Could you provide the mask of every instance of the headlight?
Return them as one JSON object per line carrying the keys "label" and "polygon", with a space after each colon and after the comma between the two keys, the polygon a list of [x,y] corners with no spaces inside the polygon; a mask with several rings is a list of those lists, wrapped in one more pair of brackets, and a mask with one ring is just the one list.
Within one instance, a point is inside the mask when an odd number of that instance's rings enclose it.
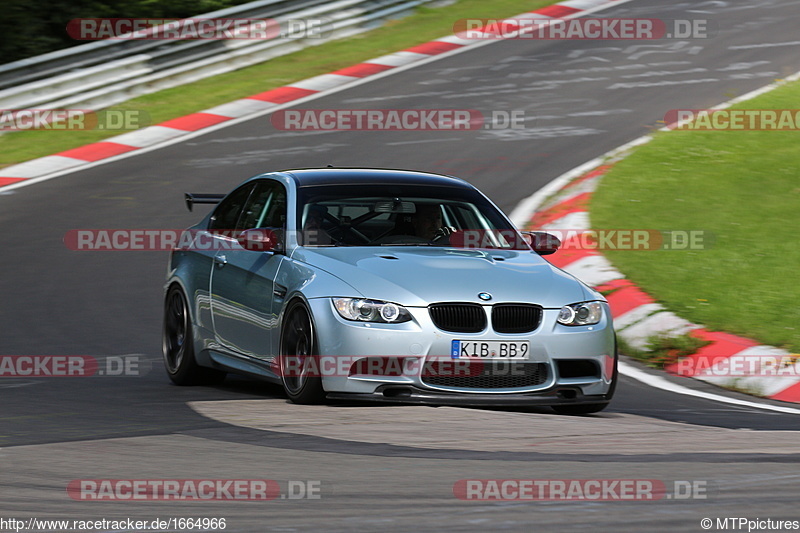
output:
{"label": "headlight", "polygon": [[584,302],[580,303],[567,305],[561,308],[557,320],[561,324],[569,326],[580,326],[597,324],[601,320],[603,315],[601,302]]}
{"label": "headlight", "polygon": [[340,316],[348,320],[368,322],[391,323],[397,323],[409,321],[411,317],[408,311],[403,307],[393,303],[381,301],[365,299],[347,298],[333,298],[333,302],[336,309]]}

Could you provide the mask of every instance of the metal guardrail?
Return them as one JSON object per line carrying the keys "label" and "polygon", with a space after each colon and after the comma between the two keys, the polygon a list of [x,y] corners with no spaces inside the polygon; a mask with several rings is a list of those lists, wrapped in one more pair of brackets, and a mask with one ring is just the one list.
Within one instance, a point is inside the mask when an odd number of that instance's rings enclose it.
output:
{"label": "metal guardrail", "polygon": [[94,42],[6,64],[0,66],[0,109],[42,108],[47,109],[67,108],[100,109],[128,99],[255,64],[308,47],[369,30],[382,24],[385,20],[410,14],[414,8],[433,0],[260,0],[250,3],[201,15],[194,18],[268,18],[283,21],[294,19],[326,19],[325,37],[279,38],[264,40],[204,40],[182,41],[136,40],[107,40]]}

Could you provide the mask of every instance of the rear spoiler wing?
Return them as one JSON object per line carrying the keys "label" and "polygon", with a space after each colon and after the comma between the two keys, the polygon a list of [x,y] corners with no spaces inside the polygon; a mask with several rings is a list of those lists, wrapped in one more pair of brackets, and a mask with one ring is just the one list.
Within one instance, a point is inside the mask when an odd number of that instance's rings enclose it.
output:
{"label": "rear spoiler wing", "polygon": [[193,211],[193,204],[217,204],[227,195],[215,193],[210,194],[198,193],[185,193],[185,200],[188,211]]}

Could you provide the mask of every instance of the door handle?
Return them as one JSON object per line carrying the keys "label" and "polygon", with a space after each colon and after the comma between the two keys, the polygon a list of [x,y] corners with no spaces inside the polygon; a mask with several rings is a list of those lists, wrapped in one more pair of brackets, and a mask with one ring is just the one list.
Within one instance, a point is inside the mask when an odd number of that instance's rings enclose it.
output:
{"label": "door handle", "polygon": [[215,256],[214,261],[217,265],[221,267],[227,264],[227,259],[225,255],[219,255]]}

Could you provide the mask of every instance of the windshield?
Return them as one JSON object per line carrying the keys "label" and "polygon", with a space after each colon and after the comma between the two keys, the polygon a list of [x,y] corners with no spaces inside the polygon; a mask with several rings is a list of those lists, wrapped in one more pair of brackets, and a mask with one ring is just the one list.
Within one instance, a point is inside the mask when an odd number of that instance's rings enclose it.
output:
{"label": "windshield", "polygon": [[530,250],[524,239],[496,208],[477,191],[453,187],[393,185],[389,184],[371,185],[362,185],[301,187],[298,199],[298,226],[300,230],[300,244],[304,246],[434,246],[468,248],[490,248]]}

